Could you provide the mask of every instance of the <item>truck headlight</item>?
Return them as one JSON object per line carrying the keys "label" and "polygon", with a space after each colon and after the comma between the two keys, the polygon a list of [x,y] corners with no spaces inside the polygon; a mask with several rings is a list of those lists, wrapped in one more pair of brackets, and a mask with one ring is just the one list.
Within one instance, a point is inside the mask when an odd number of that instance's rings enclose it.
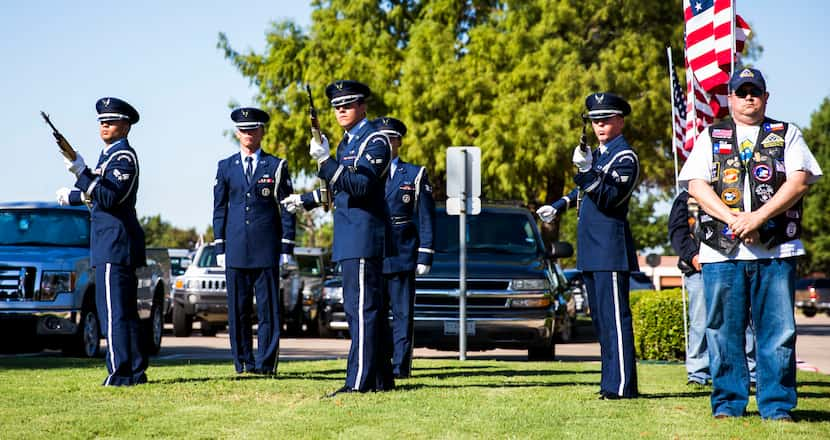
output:
{"label": "truck headlight", "polygon": [[343,295],[342,292],[342,287],[324,287],[322,293],[324,298],[340,302],[342,302]]}
{"label": "truck headlight", "polygon": [[75,276],[73,272],[67,271],[44,271],[41,276],[40,295],[40,300],[45,301],[54,301],[58,293],[67,292],[73,292],[75,285]]}
{"label": "truck headlight", "polygon": [[511,290],[549,290],[549,284],[547,279],[541,278],[536,278],[534,279],[513,279],[511,283]]}
{"label": "truck headlight", "polygon": [[510,304],[510,308],[542,308],[547,307],[552,303],[548,297],[544,297],[542,298],[511,299]]}

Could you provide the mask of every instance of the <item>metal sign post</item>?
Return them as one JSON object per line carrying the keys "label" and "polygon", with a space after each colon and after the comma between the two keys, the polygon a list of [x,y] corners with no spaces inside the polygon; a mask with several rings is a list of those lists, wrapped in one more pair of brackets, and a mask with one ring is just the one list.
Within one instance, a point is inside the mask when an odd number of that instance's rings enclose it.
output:
{"label": "metal sign post", "polygon": [[447,211],[448,215],[459,215],[459,320],[458,324],[459,346],[459,360],[466,360],[467,334],[466,297],[467,293],[466,276],[466,244],[467,240],[466,223],[466,214],[477,215],[481,211],[480,192],[480,149],[476,147],[449,147],[447,154]]}

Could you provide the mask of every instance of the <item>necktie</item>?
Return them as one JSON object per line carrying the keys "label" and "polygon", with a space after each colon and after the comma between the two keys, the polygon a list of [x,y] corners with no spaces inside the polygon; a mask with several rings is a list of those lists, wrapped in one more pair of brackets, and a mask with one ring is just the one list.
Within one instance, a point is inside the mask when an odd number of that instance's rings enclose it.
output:
{"label": "necktie", "polygon": [[247,163],[245,173],[247,183],[250,184],[252,179],[253,172],[253,168],[252,164],[253,158],[249,156],[245,159]]}

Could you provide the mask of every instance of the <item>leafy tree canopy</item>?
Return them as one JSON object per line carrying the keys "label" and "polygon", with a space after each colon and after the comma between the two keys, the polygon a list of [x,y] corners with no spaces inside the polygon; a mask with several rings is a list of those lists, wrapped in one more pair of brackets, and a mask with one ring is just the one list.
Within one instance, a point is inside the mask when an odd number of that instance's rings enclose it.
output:
{"label": "leafy tree canopy", "polygon": [[[585,96],[594,91],[612,91],[625,97],[634,110],[626,120],[625,136],[638,151],[645,187],[665,187],[673,183],[671,155],[671,115],[665,46],[674,46],[674,60],[682,60],[682,12],[681,1],[639,0],[526,0],[520,1],[454,0],[314,0],[311,27],[307,32],[290,21],[275,22],[267,35],[267,47],[262,53],[236,51],[223,33],[219,35],[218,48],[258,89],[258,102],[272,117],[264,142],[265,149],[289,160],[293,172],[316,173],[316,165],[308,156],[308,104],[303,85],[311,83],[323,130],[335,144],[342,135],[323,95],[325,85],[337,79],[355,79],[368,83],[375,95],[370,102],[370,118],[390,114],[403,120],[410,129],[401,152],[403,159],[429,167],[439,201],[444,195],[446,148],[455,145],[474,145],[482,148],[482,192],[488,199],[517,199],[532,205],[555,200],[572,187],[571,152],[581,133]],[[549,237],[558,231],[547,229]]]}

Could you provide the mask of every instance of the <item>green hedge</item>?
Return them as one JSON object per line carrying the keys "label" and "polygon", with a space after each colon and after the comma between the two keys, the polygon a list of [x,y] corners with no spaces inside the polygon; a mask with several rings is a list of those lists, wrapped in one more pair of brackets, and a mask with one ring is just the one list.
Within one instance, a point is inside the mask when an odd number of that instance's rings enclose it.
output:
{"label": "green hedge", "polygon": [[684,338],[682,297],[680,289],[658,291],[640,291],[631,293],[630,302],[632,310],[635,347],[638,358],[642,360],[683,360],[685,356],[685,343]]}

